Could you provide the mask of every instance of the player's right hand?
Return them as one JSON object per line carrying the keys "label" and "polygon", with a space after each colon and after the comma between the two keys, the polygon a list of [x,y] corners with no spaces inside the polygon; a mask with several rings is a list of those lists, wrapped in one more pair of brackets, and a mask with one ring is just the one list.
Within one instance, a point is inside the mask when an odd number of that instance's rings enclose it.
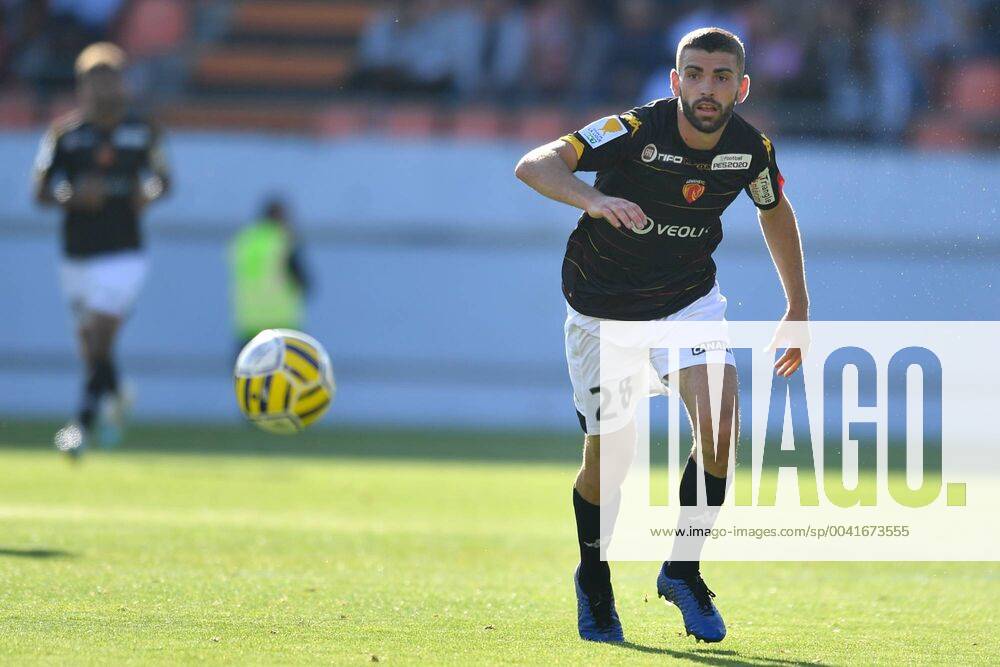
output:
{"label": "player's right hand", "polygon": [[105,197],[105,187],[104,180],[99,174],[84,174],[73,183],[73,193],[67,203],[70,208],[89,210],[96,210],[103,205]]}
{"label": "player's right hand", "polygon": [[596,219],[604,219],[617,229],[623,226],[633,230],[642,229],[647,226],[646,217],[644,213],[638,205],[627,200],[608,196],[602,196],[594,201],[585,211],[589,216]]}

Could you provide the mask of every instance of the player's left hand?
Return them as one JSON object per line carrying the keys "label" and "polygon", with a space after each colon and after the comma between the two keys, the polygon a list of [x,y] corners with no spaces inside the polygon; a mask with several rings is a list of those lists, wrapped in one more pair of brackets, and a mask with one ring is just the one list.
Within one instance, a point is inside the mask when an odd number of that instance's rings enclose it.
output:
{"label": "player's left hand", "polygon": [[785,348],[784,352],[774,364],[775,374],[782,377],[790,377],[801,365],[808,351],[810,340],[808,325],[808,314],[789,309],[782,318],[766,350],[772,352],[779,348]]}
{"label": "player's left hand", "polygon": [[136,214],[141,214],[150,202],[150,201],[141,188],[138,188],[132,198],[132,207]]}
{"label": "player's left hand", "polygon": [[165,175],[155,174],[143,180],[137,180],[134,186],[132,200],[133,208],[136,214],[141,214],[148,205],[158,200],[165,193]]}

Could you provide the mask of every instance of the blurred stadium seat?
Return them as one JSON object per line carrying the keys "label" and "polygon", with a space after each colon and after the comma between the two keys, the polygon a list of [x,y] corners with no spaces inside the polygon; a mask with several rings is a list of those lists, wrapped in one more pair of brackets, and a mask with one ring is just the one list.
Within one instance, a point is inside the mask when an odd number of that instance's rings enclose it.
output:
{"label": "blurred stadium seat", "polygon": [[969,134],[953,115],[941,113],[924,116],[916,125],[914,138],[917,145],[923,148],[932,149],[945,149],[954,150],[967,148],[971,142]]}
{"label": "blurred stadium seat", "polygon": [[[344,135],[382,124],[394,134],[446,133],[461,138],[508,136],[532,141],[556,136],[597,115],[578,112],[596,106],[601,114],[628,108],[646,94],[667,94],[664,72],[671,64],[671,41],[702,12],[719,22],[743,27],[755,93],[741,111],[745,117],[777,134],[853,139],[877,135],[884,141],[912,140],[920,146],[991,146],[998,130],[1000,67],[989,4],[972,0],[893,4],[892,16],[861,0],[845,1],[837,12],[809,5],[791,6],[780,12],[773,2],[703,2],[697,8],[654,0],[652,17],[637,27],[629,22],[629,3],[589,0],[579,3],[506,1],[482,6],[472,1],[379,3],[350,0],[126,0],[106,25],[97,27],[47,11],[45,4],[11,0],[0,28],[0,116],[11,127],[54,116],[68,106],[60,100],[72,84],[71,59],[86,40],[101,33],[123,44],[134,60],[135,81],[170,122],[205,123],[204,127]],[[580,64],[572,76],[554,77],[538,59],[546,38],[537,32],[554,21],[571,33],[569,59]],[[902,109],[902,116],[879,120],[892,128],[874,130],[849,99],[852,92],[875,100],[880,108]],[[892,72],[899,85],[879,87],[871,61],[875,53],[900,60]],[[359,106],[388,111],[359,124],[353,116]],[[380,54],[375,74],[364,69],[369,46]],[[784,68],[775,66],[776,54],[795,54],[795,62]],[[960,128],[947,128],[944,114],[958,111]],[[644,47],[615,42],[640,39]],[[611,84],[597,72],[611,72]]]}
{"label": "blurred stadium seat", "polygon": [[36,121],[32,97],[26,92],[15,90],[11,90],[0,94],[0,126],[7,128],[24,128],[32,126]]}
{"label": "blurred stadium seat", "polygon": [[330,106],[319,114],[316,120],[316,129],[320,134],[328,136],[339,136],[362,133],[368,126],[368,116],[363,108],[357,104],[339,104]]}
{"label": "blurred stadium seat", "polygon": [[440,115],[431,106],[407,106],[397,106],[388,110],[385,119],[384,129],[389,135],[409,137],[430,135],[441,126],[439,122]]}
{"label": "blurred stadium seat", "polygon": [[452,132],[456,138],[462,139],[466,138],[471,139],[498,138],[502,134],[504,127],[504,115],[497,109],[477,106],[459,109],[454,115]]}
{"label": "blurred stadium seat", "polygon": [[353,70],[353,47],[372,10],[368,4],[355,2],[294,2],[250,1],[235,5],[225,34],[197,60],[195,78],[198,88],[205,93],[245,92],[272,95],[283,93],[290,95],[328,93],[337,90]]}
{"label": "blurred stadium seat", "polygon": [[330,3],[311,1],[275,1],[260,0],[240,3],[235,9],[232,20],[232,32],[238,36],[271,39],[281,38],[299,42],[315,38],[330,39],[345,38],[353,41],[365,25],[373,11],[372,3],[362,2],[342,2]]}
{"label": "blurred stadium seat", "polygon": [[258,92],[280,90],[292,92],[312,91],[326,91],[334,87],[347,76],[351,68],[349,55],[343,52],[292,50],[279,47],[262,48],[256,47],[222,47],[208,52],[200,57],[196,66],[196,79],[203,91],[210,92],[254,91]]}
{"label": "blurred stadium seat", "polygon": [[949,79],[954,83],[949,97],[954,100],[954,105],[959,112],[971,118],[996,120],[1000,109],[1000,61],[985,59],[980,59],[958,64],[953,74]]}
{"label": "blurred stadium seat", "polygon": [[179,128],[231,131],[236,130],[266,132],[299,132],[313,125],[315,115],[313,111],[300,105],[270,106],[243,106],[231,104],[215,104],[208,102],[200,104],[173,103],[162,106],[159,116],[166,125]]}
{"label": "blurred stadium seat", "polygon": [[139,59],[166,54],[179,47],[187,32],[189,16],[186,3],[175,0],[138,0],[130,4],[123,17],[119,41],[131,58]]}
{"label": "blurred stadium seat", "polygon": [[529,142],[552,140],[564,134],[571,128],[575,128],[577,124],[573,122],[572,116],[559,108],[536,108],[527,110],[519,114],[515,134],[516,138]]}

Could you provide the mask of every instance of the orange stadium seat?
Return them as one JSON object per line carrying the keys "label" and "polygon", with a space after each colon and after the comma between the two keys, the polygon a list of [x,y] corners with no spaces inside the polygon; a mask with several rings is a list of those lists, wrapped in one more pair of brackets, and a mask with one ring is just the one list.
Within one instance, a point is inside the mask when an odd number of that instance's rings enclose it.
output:
{"label": "orange stadium seat", "polygon": [[253,1],[240,3],[235,9],[232,25],[237,32],[252,33],[289,34],[301,36],[318,36],[342,34],[355,35],[361,30],[374,10],[372,3],[358,2],[324,2],[291,0],[287,1]]}
{"label": "orange stadium seat", "polygon": [[528,111],[521,115],[517,124],[515,134],[518,139],[534,142],[542,142],[554,140],[577,128],[574,123],[574,119],[560,109],[542,108]]}
{"label": "orange stadium seat", "polygon": [[968,148],[970,143],[969,131],[950,113],[941,113],[937,115],[928,115],[918,120],[914,125],[914,142],[922,148],[931,149],[961,150]]}
{"label": "orange stadium seat", "polygon": [[327,136],[339,136],[361,134],[368,128],[368,118],[371,113],[358,106],[348,105],[334,105],[319,114],[316,119],[316,130],[319,134]]}
{"label": "orange stadium seat", "polygon": [[311,52],[299,50],[228,47],[211,51],[203,55],[197,65],[195,78],[203,85],[222,87],[289,88],[295,87],[321,89],[331,87],[349,75],[352,66],[350,56],[342,52],[333,53],[325,51]]}
{"label": "orange stadium seat", "polygon": [[234,104],[222,105],[185,102],[163,106],[158,115],[161,121],[170,127],[208,129],[222,131],[242,130],[298,133],[313,126],[315,113],[312,109],[301,107],[279,106],[262,107],[256,105],[250,106]]}
{"label": "orange stadium seat", "polygon": [[130,5],[124,18],[121,30],[120,44],[132,58],[140,58],[165,54],[176,48],[186,35],[188,22],[187,4],[178,0],[139,0]]}
{"label": "orange stadium seat", "polygon": [[441,116],[441,112],[431,107],[419,106],[405,106],[396,108],[386,113],[384,131],[395,136],[408,137],[428,136],[434,133],[438,120]]}
{"label": "orange stadium seat", "polygon": [[35,112],[33,103],[30,95],[17,91],[9,91],[0,95],[0,126],[11,128],[23,128],[31,126],[35,119]]}
{"label": "orange stadium seat", "polygon": [[1000,61],[984,59],[959,64],[951,77],[953,86],[950,97],[959,111],[970,116],[983,119],[1000,117]]}
{"label": "orange stadium seat", "polygon": [[495,138],[501,135],[503,128],[503,115],[498,110],[486,108],[465,108],[457,111],[454,116],[452,126],[452,134],[459,138],[480,139]]}

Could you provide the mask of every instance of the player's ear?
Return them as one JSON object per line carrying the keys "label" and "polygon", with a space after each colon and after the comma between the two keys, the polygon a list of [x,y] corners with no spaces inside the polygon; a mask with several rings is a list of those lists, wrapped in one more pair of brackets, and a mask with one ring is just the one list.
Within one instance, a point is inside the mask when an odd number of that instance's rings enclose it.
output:
{"label": "player's ear", "polygon": [[745,74],[742,78],[737,98],[737,103],[743,103],[747,98],[749,94],[750,88],[750,77]]}
{"label": "player's ear", "polygon": [[680,77],[678,72],[676,69],[672,69],[670,73],[670,85],[672,94],[676,97],[680,96]]}

